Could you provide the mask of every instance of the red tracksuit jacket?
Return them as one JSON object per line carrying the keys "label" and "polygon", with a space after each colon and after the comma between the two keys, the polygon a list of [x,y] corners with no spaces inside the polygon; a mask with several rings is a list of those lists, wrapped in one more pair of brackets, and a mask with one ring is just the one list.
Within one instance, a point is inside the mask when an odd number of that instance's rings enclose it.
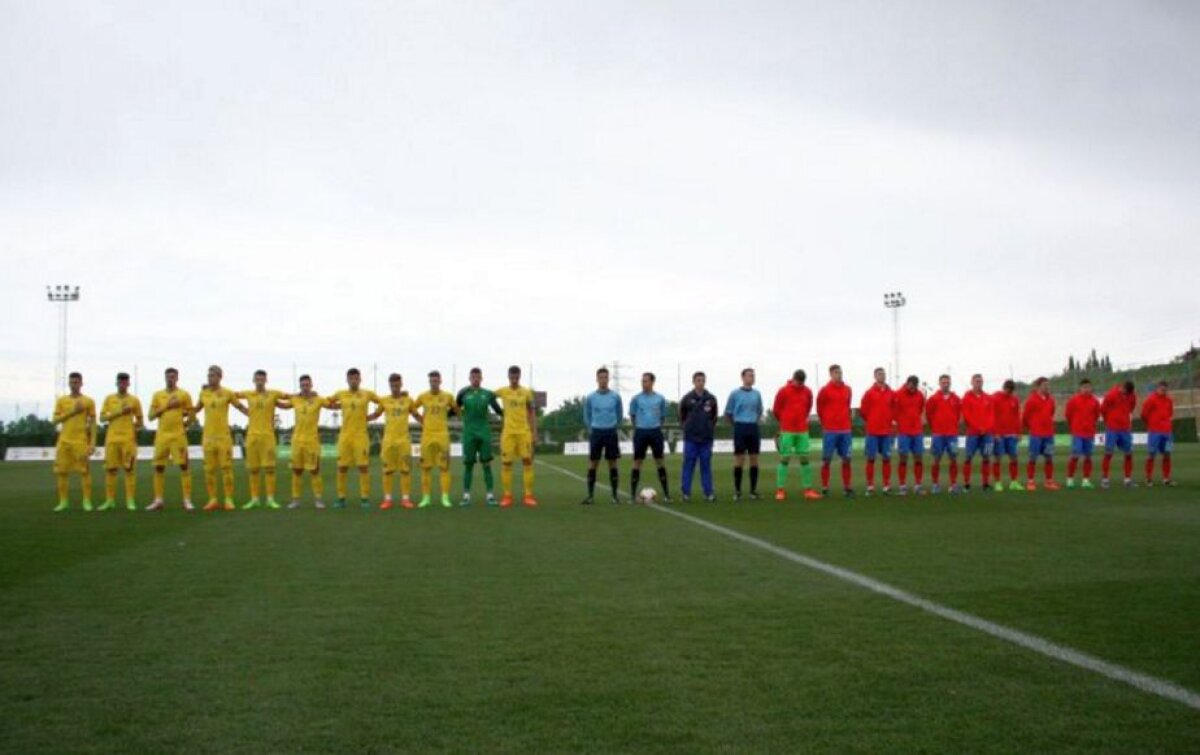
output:
{"label": "red tracksuit jacket", "polygon": [[910,390],[906,385],[893,393],[894,409],[898,432],[903,435],[917,435],[922,433],[924,421],[923,417],[926,401],[924,394],[919,390]]}
{"label": "red tracksuit jacket", "polygon": [[1159,395],[1156,391],[1146,398],[1143,402],[1141,413],[1141,417],[1146,424],[1148,431],[1159,433],[1172,433],[1173,399],[1168,395]]}
{"label": "red tracksuit jacket", "polygon": [[786,432],[807,433],[809,429],[809,418],[811,414],[813,405],[813,393],[807,386],[796,386],[790,381],[777,391],[775,398],[772,411],[780,425],[780,430]]}
{"label": "red tracksuit jacket", "polygon": [[1093,437],[1096,433],[1098,424],[1101,414],[1101,405],[1094,395],[1079,393],[1069,399],[1065,407],[1065,414],[1072,436],[1079,437]]}
{"label": "red tracksuit jacket", "polygon": [[993,433],[994,425],[994,408],[991,395],[981,391],[977,394],[972,390],[968,390],[962,397],[961,401],[963,417],[968,435],[981,435]]}
{"label": "red tracksuit jacket", "polygon": [[895,420],[894,393],[890,387],[873,384],[863,395],[860,405],[860,411],[866,423],[866,434],[879,436],[893,434]]}
{"label": "red tracksuit jacket", "polygon": [[835,384],[831,381],[821,388],[816,398],[817,413],[824,432],[851,432],[851,411],[852,389],[846,384]]}
{"label": "red tracksuit jacket", "polygon": [[1101,412],[1106,430],[1117,432],[1126,432],[1132,430],[1132,417],[1137,401],[1136,394],[1127,394],[1123,391],[1121,386],[1115,386],[1105,395],[1101,405]]}
{"label": "red tracksuit jacket", "polygon": [[1040,393],[1035,391],[1026,400],[1022,414],[1022,423],[1031,436],[1046,437],[1054,435],[1054,415],[1056,404],[1054,398],[1048,394],[1044,396]]}
{"label": "red tracksuit jacket", "polygon": [[1021,431],[1021,409],[1020,400],[1018,396],[1000,391],[993,394],[993,407],[994,419],[993,432],[999,436],[1012,436],[1019,435]]}
{"label": "red tracksuit jacket", "polygon": [[961,399],[952,392],[944,394],[939,391],[932,394],[926,401],[926,415],[933,435],[957,436],[959,431],[959,425],[962,414],[962,406]]}

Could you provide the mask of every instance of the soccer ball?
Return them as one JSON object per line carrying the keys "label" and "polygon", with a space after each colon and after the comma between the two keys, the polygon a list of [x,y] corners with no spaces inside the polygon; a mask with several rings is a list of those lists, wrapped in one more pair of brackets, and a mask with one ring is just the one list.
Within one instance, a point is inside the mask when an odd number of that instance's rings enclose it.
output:
{"label": "soccer ball", "polygon": [[655,502],[657,498],[657,493],[653,488],[647,487],[640,490],[637,495],[637,503],[650,504]]}

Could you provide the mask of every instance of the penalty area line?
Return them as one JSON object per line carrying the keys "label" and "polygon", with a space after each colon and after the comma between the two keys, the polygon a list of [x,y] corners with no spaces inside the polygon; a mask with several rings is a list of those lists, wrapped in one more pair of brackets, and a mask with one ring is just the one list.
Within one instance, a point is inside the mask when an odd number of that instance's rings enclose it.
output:
{"label": "penalty area line", "polygon": [[[766,552],[786,560],[854,585],[941,618],[975,630],[992,637],[1032,651],[1049,658],[1130,686],[1161,698],[1177,702],[1200,712],[1200,693],[1160,678],[1136,671],[1075,649],[944,605],[870,577],[779,546],[762,539],[659,504],[648,504],[649,508]],[[585,477],[559,466],[538,459],[537,463],[579,481],[586,481]]]}

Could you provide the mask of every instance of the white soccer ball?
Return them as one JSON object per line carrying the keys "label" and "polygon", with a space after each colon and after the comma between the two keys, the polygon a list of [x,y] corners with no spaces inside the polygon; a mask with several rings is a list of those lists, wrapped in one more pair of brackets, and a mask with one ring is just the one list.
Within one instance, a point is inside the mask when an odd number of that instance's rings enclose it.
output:
{"label": "white soccer ball", "polygon": [[637,499],[637,503],[648,504],[655,502],[657,498],[657,493],[655,489],[649,487],[645,487],[638,492]]}

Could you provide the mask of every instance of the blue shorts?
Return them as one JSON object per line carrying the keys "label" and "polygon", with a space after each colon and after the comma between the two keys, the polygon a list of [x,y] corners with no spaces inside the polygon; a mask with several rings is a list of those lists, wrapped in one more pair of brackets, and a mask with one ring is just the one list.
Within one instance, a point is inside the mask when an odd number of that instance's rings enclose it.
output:
{"label": "blue shorts", "polygon": [[1029,438],[1029,454],[1031,459],[1043,456],[1052,458],[1054,449],[1054,436],[1031,436]]}
{"label": "blue shorts", "polygon": [[1018,437],[1014,435],[1006,435],[1004,436],[995,436],[993,442],[993,457],[998,458],[1002,456],[1006,456],[1016,458],[1018,454]]}
{"label": "blue shorts", "polygon": [[911,454],[915,456],[921,456],[924,452],[924,438],[923,434],[918,433],[916,434],[902,434],[897,436],[898,453],[902,456]]}
{"label": "blue shorts", "polygon": [[1072,436],[1072,456],[1091,456],[1094,452],[1095,440],[1094,436]]}
{"label": "blue shorts", "polygon": [[868,435],[865,440],[865,455],[867,460],[874,460],[877,454],[886,460],[890,458],[893,439],[891,435]]}
{"label": "blue shorts", "polygon": [[931,452],[934,457],[939,457],[945,454],[956,456],[958,451],[958,435],[935,435],[932,437]]}
{"label": "blue shorts", "polygon": [[986,459],[991,456],[992,446],[992,436],[989,434],[981,434],[979,435],[968,435],[966,438],[966,445],[965,456],[967,460],[972,459],[977,454]]}
{"label": "blue shorts", "polygon": [[1105,436],[1105,449],[1106,453],[1111,454],[1116,448],[1126,454],[1132,454],[1132,434],[1128,431],[1106,431]]}
{"label": "blue shorts", "polygon": [[1148,435],[1147,449],[1148,455],[1152,457],[1160,453],[1165,454],[1172,454],[1173,442],[1171,433],[1150,432]]}
{"label": "blue shorts", "polygon": [[852,437],[850,432],[825,432],[822,438],[822,459],[825,461],[832,459],[835,454],[844,459],[849,459],[851,455],[852,445]]}

